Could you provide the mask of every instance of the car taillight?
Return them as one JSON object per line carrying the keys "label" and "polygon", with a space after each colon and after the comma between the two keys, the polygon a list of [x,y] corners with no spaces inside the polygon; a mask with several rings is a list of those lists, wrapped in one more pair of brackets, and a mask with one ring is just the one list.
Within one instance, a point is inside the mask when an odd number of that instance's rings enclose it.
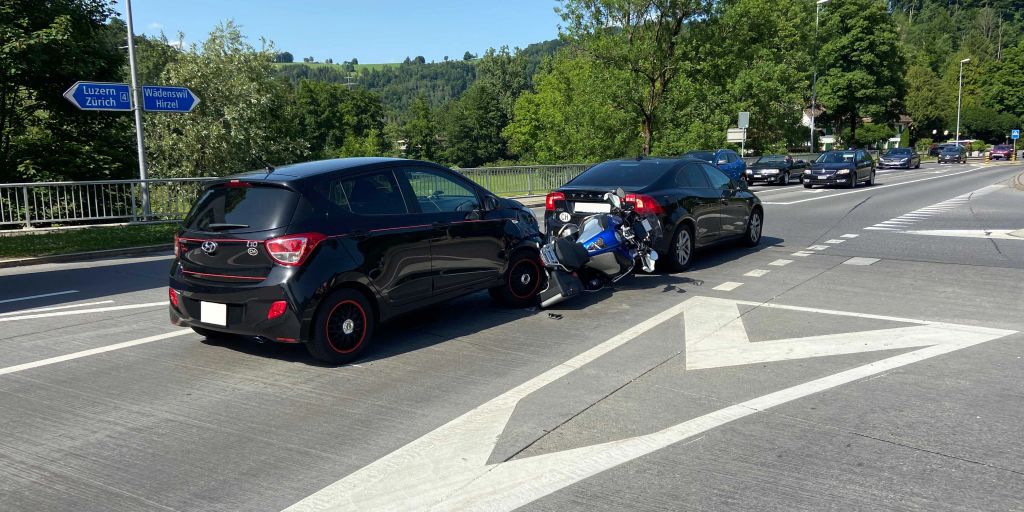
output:
{"label": "car taillight", "polygon": [[233,179],[226,183],[227,188],[251,188],[252,184],[248,182],[244,182],[237,179]]}
{"label": "car taillight", "polygon": [[275,301],[271,306],[269,310],[267,315],[267,319],[273,319],[279,317],[284,314],[287,309],[287,301]]}
{"label": "car taillight", "polygon": [[627,194],[624,199],[624,203],[633,203],[635,212],[640,215],[645,215],[649,214],[660,215],[664,213],[664,211],[660,204],[651,196],[642,194]]}
{"label": "car taillight", "polygon": [[169,293],[169,300],[172,305],[177,308],[179,306],[179,302],[178,293],[173,288],[169,288],[168,295]]}
{"label": "car taillight", "polygon": [[547,211],[553,211],[555,208],[555,201],[564,201],[565,197],[564,193],[560,192],[552,192],[546,195],[545,207]]}
{"label": "car taillight", "polygon": [[318,244],[326,238],[325,235],[318,233],[306,233],[302,234],[289,235],[269,240],[265,242],[267,250],[272,259],[277,263],[284,266],[297,266],[302,264]]}

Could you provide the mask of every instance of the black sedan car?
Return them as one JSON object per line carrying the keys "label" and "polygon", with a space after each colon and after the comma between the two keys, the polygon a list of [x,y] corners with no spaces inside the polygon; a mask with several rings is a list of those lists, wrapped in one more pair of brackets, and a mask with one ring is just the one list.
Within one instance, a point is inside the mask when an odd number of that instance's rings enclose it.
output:
{"label": "black sedan car", "polygon": [[889,150],[880,156],[877,164],[877,168],[902,168],[907,169],[916,168],[920,168],[921,162],[921,156],[912,148],[894,148]]}
{"label": "black sedan car", "polygon": [[313,357],[329,363],[345,363],[365,353],[377,324],[425,305],[484,289],[500,302],[517,307],[533,304],[543,282],[538,253],[542,239],[535,216],[520,203],[495,196],[458,173],[431,163],[398,159],[356,158],[311,162],[234,176],[209,185],[197,200],[175,239],[175,256],[169,278],[170,320],[204,335],[227,333],[286,343],[304,343]]}
{"label": "black sedan car", "polygon": [[774,154],[760,156],[745,172],[745,180],[749,186],[757,182],[772,183],[782,185],[790,184],[793,178],[801,182],[803,178],[803,172],[807,165],[803,160],[795,160],[788,155]]}
{"label": "black sedan car", "polygon": [[866,151],[858,149],[851,149],[843,151],[829,151],[822,154],[811,164],[804,174],[804,188],[811,188],[815,185],[831,185],[855,188],[860,181],[872,186],[875,181],[875,164],[873,158]]}
{"label": "black sedan car", "polygon": [[964,146],[957,144],[950,145],[944,146],[938,156],[938,164],[947,163],[956,163],[965,164],[967,161],[967,151]]}
{"label": "black sedan car", "polygon": [[567,223],[579,224],[586,216],[609,211],[611,207],[601,199],[606,192],[621,187],[626,193],[625,202],[632,203],[637,213],[659,215],[665,235],[655,243],[655,249],[662,255],[658,262],[668,270],[678,272],[687,269],[692,263],[695,249],[731,240],[739,240],[752,247],[760,242],[764,216],[761,202],[742,182],[731,179],[715,166],[699,160],[686,158],[680,159],[646,158],[603,162],[594,166],[547,196],[545,218],[548,231],[554,233]]}

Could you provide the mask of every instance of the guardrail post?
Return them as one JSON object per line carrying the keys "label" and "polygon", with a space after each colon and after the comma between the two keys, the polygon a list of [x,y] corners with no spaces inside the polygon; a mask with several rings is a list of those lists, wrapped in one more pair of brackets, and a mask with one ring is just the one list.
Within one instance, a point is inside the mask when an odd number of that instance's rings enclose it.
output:
{"label": "guardrail post", "polygon": [[25,210],[25,228],[31,228],[31,217],[29,204],[28,197],[28,189],[27,185],[22,187],[22,192]]}
{"label": "guardrail post", "polygon": [[130,191],[131,202],[132,222],[138,222],[138,219],[136,210],[135,191],[135,184],[131,182],[131,193]]}
{"label": "guardrail post", "polygon": [[527,180],[528,184],[527,189],[527,195],[532,195],[533,191],[533,176],[537,169],[531,169],[527,174]]}
{"label": "guardrail post", "polygon": [[491,182],[490,178],[491,172],[490,174],[490,169],[485,169],[485,183],[486,183],[485,187],[489,190],[491,189]]}

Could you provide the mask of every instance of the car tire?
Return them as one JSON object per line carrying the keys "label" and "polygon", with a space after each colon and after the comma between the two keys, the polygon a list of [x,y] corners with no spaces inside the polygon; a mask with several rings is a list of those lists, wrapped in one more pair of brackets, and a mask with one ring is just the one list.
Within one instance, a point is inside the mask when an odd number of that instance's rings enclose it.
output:
{"label": "car tire", "polygon": [[760,209],[756,209],[752,212],[748,222],[747,227],[742,240],[742,244],[747,247],[755,247],[760,243],[763,229],[763,213]]}
{"label": "car tire", "polygon": [[695,245],[694,234],[693,229],[690,224],[684,222],[679,225],[673,234],[669,248],[670,254],[664,259],[667,263],[667,269],[672,273],[677,273],[685,271],[691,267],[694,259]]}
{"label": "car tire", "polygon": [[868,179],[867,184],[869,186],[873,186],[875,183],[876,175],[876,171],[872,170]]}
{"label": "car tire", "polygon": [[515,308],[522,308],[535,305],[539,294],[544,276],[544,272],[536,254],[526,251],[521,251],[514,254],[502,279],[502,285],[489,289],[490,296],[496,301],[505,306]]}
{"label": "car tire", "polygon": [[784,173],[782,178],[780,182],[781,185],[789,185],[790,183],[790,175],[788,171]]}
{"label": "car tire", "polygon": [[918,169],[921,167],[921,162],[919,161],[915,166],[915,167],[913,168]]}
{"label": "car tire", "polygon": [[854,172],[850,174],[850,179],[849,179],[846,187],[851,189],[856,188],[857,184],[857,179],[856,172]]}
{"label": "car tire", "polygon": [[375,327],[375,318],[373,306],[363,294],[354,289],[343,288],[333,292],[324,299],[313,319],[312,338],[305,344],[311,356],[319,361],[330,364],[344,364],[360,358],[371,344]]}

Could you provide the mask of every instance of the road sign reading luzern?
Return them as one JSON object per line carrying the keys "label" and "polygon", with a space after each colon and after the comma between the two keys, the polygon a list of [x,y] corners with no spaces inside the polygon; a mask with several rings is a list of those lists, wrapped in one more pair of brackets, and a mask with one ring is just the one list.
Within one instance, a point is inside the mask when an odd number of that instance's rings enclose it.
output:
{"label": "road sign reading luzern", "polygon": [[167,86],[143,86],[143,110],[157,112],[191,112],[200,101],[198,97],[189,89],[185,87]]}
{"label": "road sign reading luzern", "polygon": [[78,108],[82,110],[107,111],[130,111],[132,107],[130,98],[131,94],[129,85],[121,83],[86,82],[78,81],[62,95]]}

